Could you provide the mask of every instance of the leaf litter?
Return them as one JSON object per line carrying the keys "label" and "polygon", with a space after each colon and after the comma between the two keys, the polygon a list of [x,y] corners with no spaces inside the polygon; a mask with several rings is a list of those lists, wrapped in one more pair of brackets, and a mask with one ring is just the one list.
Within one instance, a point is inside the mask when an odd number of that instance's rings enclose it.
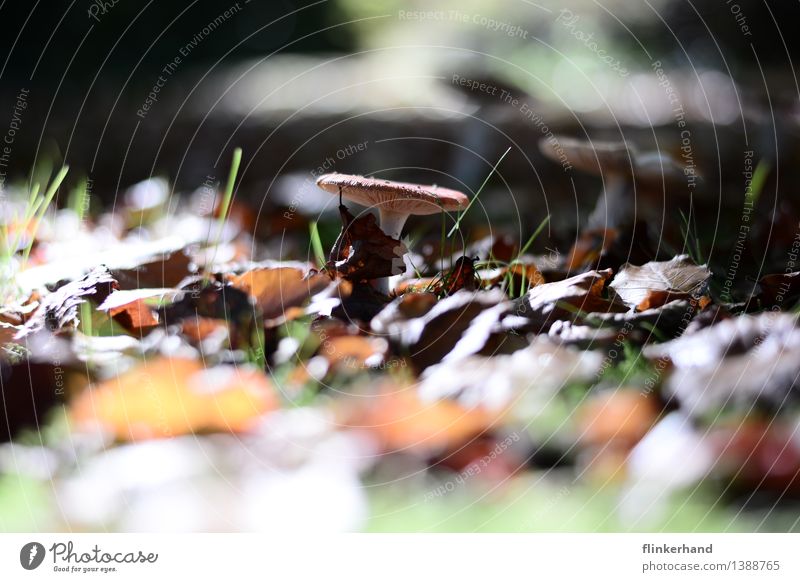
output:
{"label": "leaf litter", "polygon": [[[184,494],[190,478],[222,468],[244,486],[249,504],[275,510],[260,486],[293,498],[290,491],[329,474],[336,485],[329,498],[363,512],[363,471],[408,466],[410,475],[421,466],[430,474],[468,466],[514,433],[516,451],[502,469],[484,474],[502,479],[527,470],[524,458],[541,459],[544,450],[569,471],[592,478],[654,483],[666,470],[650,457],[663,450],[675,473],[663,487],[685,487],[727,478],[741,490],[790,488],[800,468],[796,446],[780,456],[774,451],[791,441],[800,372],[800,334],[792,308],[799,297],[796,272],[760,276],[745,303],[727,303],[714,292],[715,272],[687,256],[657,257],[642,225],[621,223],[608,229],[585,228],[565,254],[526,254],[530,245],[506,235],[470,238],[455,252],[430,241],[422,248],[384,233],[372,212],[356,216],[340,205],[341,230],[323,264],[301,261],[313,244],[305,228],[284,229],[286,255],[252,243],[250,210],[240,201],[202,217],[168,213],[154,183],[126,202],[125,216],[137,218],[116,226],[117,246],[50,263],[47,240],[17,274],[15,291],[2,312],[4,418],[0,440],[24,442],[29,432],[45,430],[59,411],[72,438],[89,438],[90,476],[81,476],[77,459],[60,459],[54,494],[82,508],[88,501],[79,489],[116,465],[137,458],[169,464],[186,455],[188,465],[168,479]],[[119,516],[111,503],[95,515],[74,513],[70,518],[88,528],[134,516]],[[248,458],[225,458],[244,442],[264,466],[281,467],[283,478],[248,467]],[[155,495],[153,488],[132,478],[103,485],[113,497],[130,488]],[[704,453],[684,469],[674,463],[692,447]],[[366,461],[334,463],[314,451],[328,451]],[[156,236],[148,242],[135,239],[133,229]],[[112,444],[107,464],[97,452]],[[535,241],[540,251],[559,242]],[[308,444],[305,449],[286,445],[291,439]],[[335,527],[358,527],[342,518]],[[388,293],[379,281],[391,278]],[[233,207],[239,218],[226,221]],[[429,241],[438,239],[433,223]],[[91,238],[93,224],[82,227]]]}

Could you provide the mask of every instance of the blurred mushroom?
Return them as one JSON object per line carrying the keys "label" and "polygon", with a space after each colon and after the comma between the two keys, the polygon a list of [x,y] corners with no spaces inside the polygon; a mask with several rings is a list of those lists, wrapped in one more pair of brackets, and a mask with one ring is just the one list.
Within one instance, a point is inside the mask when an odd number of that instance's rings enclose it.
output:
{"label": "blurred mushroom", "polygon": [[381,229],[392,238],[399,239],[405,223],[409,215],[427,215],[462,210],[467,207],[469,200],[462,192],[432,185],[420,185],[352,175],[332,173],[320,176],[316,183],[322,189],[369,208],[377,207],[379,211]]}
{"label": "blurred mushroom", "polygon": [[639,153],[636,148],[623,142],[594,142],[560,137],[556,139],[542,139],[538,145],[545,156],[555,161],[563,162],[564,158],[578,170],[600,176],[603,181],[603,192],[588,220],[587,228],[615,228],[631,225],[635,219],[636,201],[646,199],[653,201],[661,199],[670,200],[665,196],[687,185],[684,169],[670,156],[661,152]]}

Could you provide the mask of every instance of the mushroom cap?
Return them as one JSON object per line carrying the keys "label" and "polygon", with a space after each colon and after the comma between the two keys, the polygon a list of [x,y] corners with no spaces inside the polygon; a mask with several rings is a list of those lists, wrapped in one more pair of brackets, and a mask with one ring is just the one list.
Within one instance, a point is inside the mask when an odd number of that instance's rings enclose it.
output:
{"label": "mushroom cap", "polygon": [[635,150],[624,142],[607,142],[601,141],[595,142],[563,137],[556,137],[555,139],[545,138],[540,140],[539,145],[541,152],[550,159],[557,162],[561,162],[565,159],[578,170],[597,175],[605,173],[630,173],[632,166],[635,162],[636,154]]}
{"label": "mushroom cap", "polygon": [[411,215],[426,215],[439,213],[443,211],[455,211],[465,209],[469,203],[468,197],[462,192],[433,185],[421,185],[345,174],[333,173],[322,175],[317,179],[316,184],[325,191],[338,195],[340,191],[343,197],[358,204],[369,207],[377,207],[383,211]]}
{"label": "mushroom cap", "polygon": [[[660,189],[662,185],[668,188],[678,188],[687,184],[687,175],[682,165],[669,155],[657,152],[650,152],[638,156],[635,167],[635,172],[637,183],[646,187]],[[698,173],[694,171],[695,179],[702,179]]]}
{"label": "mushroom cap", "polygon": [[565,159],[577,169],[592,174],[605,177],[622,176],[629,180],[633,178],[638,186],[659,189],[664,185],[668,188],[682,186],[687,182],[683,166],[668,154],[659,151],[643,153],[638,152],[636,148],[623,142],[597,142],[559,137],[554,140],[547,138],[540,140],[540,149],[545,156],[554,161],[561,162]]}

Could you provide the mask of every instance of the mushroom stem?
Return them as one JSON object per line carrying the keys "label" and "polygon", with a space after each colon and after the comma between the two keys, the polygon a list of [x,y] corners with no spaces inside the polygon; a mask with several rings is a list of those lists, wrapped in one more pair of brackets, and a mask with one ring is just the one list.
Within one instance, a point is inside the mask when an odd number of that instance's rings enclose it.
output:
{"label": "mushroom stem", "polygon": [[384,233],[395,239],[400,239],[403,227],[408,217],[408,213],[400,213],[382,208],[379,209],[380,222],[380,226]]}
{"label": "mushroom stem", "polygon": [[[380,225],[381,229],[384,233],[393,238],[399,240],[401,236],[404,225],[408,217],[408,213],[401,213],[381,208],[379,209]],[[389,277],[376,279],[373,284],[374,288],[385,295],[389,295]]]}
{"label": "mushroom stem", "polygon": [[614,173],[606,177],[604,188],[587,222],[587,228],[618,228],[632,222],[635,215],[634,185],[632,180],[623,174]]}

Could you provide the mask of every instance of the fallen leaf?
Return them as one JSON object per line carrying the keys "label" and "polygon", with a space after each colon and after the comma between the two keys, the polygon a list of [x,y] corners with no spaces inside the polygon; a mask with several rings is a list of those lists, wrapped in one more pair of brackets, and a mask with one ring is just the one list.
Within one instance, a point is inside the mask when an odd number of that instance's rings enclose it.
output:
{"label": "fallen leaf", "polygon": [[613,228],[606,229],[602,228],[596,229],[588,229],[582,232],[577,240],[576,240],[568,254],[566,265],[569,270],[573,271],[587,266],[596,264],[602,255],[607,254],[618,237],[618,230]]}
{"label": "fallen leaf", "polygon": [[[670,291],[668,290],[649,290],[640,303],[635,306],[636,311],[645,311],[649,309],[655,309],[673,301],[680,300],[691,301],[695,297],[690,293]],[[708,298],[704,297],[701,305],[708,303]]]}
{"label": "fallen leaf", "polygon": [[270,320],[281,317],[289,308],[301,306],[312,296],[321,291],[331,284],[331,280],[328,276],[308,270],[291,266],[293,267],[257,267],[242,274],[227,277],[232,286],[250,295],[260,309],[264,318]]}
{"label": "fallen leaf", "polygon": [[477,437],[490,428],[494,417],[483,410],[466,408],[455,402],[444,400],[424,403],[410,387],[394,391],[385,390],[364,399],[350,410],[342,424],[346,426],[366,431],[375,436],[384,451],[402,451],[428,455],[432,451],[439,451],[454,448]]}
{"label": "fallen leaf", "polygon": [[134,334],[141,334],[145,333],[159,324],[158,320],[153,310],[146,304],[144,300],[139,299],[132,302],[109,310],[109,315],[120,325],[126,330]]}
{"label": "fallen leaf", "polygon": [[181,331],[188,339],[191,344],[195,346],[199,346],[204,341],[213,335],[219,333],[223,333],[227,336],[229,332],[229,326],[224,320],[202,317],[188,317],[181,322]]}
{"label": "fallen leaf", "polygon": [[16,339],[20,339],[40,330],[58,331],[68,327],[75,327],[78,323],[78,308],[88,297],[97,303],[102,303],[117,287],[117,283],[106,267],[98,267],[79,280],[67,283],[43,298],[38,308],[20,331],[15,335]]}
{"label": "fallen leaf", "polygon": [[[660,306],[642,311],[627,311],[623,313],[612,312],[600,313],[594,313],[585,319],[598,327],[609,327],[615,329],[626,328],[637,331],[627,336],[628,340],[662,340],[674,338],[682,334],[688,327],[696,314],[701,302],[693,299],[688,301],[684,300],[674,300]],[[647,337],[641,338],[643,332]]]}
{"label": "fallen leaf", "polygon": [[152,438],[166,438],[187,434],[211,432],[239,432],[247,430],[265,413],[278,408],[277,396],[271,383],[261,371],[247,367],[220,366],[205,369],[200,361],[175,358],[161,358],[141,363],[133,369],[84,391],[71,405],[71,416],[77,424],[90,425],[98,424],[120,440],[134,441]]}
{"label": "fallen leaf", "polygon": [[644,354],[657,362],[657,368],[664,370],[668,363],[674,368],[668,372],[666,388],[669,395],[675,397],[685,411],[692,416],[716,415],[725,410],[748,411],[755,405],[768,410],[778,410],[797,400],[800,383],[800,330],[791,314],[765,313],[754,316],[741,316],[725,320],[696,332],[659,345],[647,347]]}
{"label": "fallen leaf", "polygon": [[356,219],[343,204],[340,208],[343,227],[331,251],[327,268],[336,272],[345,279],[355,282],[365,282],[404,273],[406,268],[402,256],[408,251],[402,242],[387,235],[381,230],[374,216],[368,213]]}
{"label": "fallen leaf", "polygon": [[332,368],[356,370],[382,366],[385,361],[388,351],[388,344],[385,339],[380,338],[348,335],[344,335],[327,339],[320,347],[319,353],[327,359]]}
{"label": "fallen leaf", "polygon": [[609,285],[616,295],[627,305],[634,307],[642,306],[646,309],[649,302],[657,302],[652,292],[667,292],[666,296],[661,297],[662,304],[671,296],[680,299],[690,297],[698,297],[705,294],[708,281],[712,274],[705,265],[701,266],[695,265],[687,255],[679,255],[669,261],[658,262],[652,261],[640,266],[626,264]]}
{"label": "fallen leaf", "polygon": [[234,287],[217,282],[208,283],[199,278],[181,289],[182,295],[175,303],[161,307],[159,313],[162,326],[180,324],[185,320],[199,317],[220,320],[226,323],[231,331],[231,344],[234,349],[249,345],[253,336],[255,321],[255,309],[248,294]]}
{"label": "fallen leaf", "polygon": [[626,307],[602,297],[606,281],[612,276],[612,271],[608,269],[601,271],[590,271],[561,281],[546,283],[533,287],[521,298],[515,302],[514,313],[529,320],[532,331],[541,333],[547,331],[556,320],[574,320],[582,318],[587,314],[622,313],[629,311]]}
{"label": "fallen leaf", "polygon": [[[399,353],[407,355],[417,368],[421,370],[442,360],[450,354],[464,337],[468,328],[472,328],[468,341],[470,347],[463,350],[475,354],[483,349],[492,333],[499,330],[494,327],[502,315],[510,310],[512,304],[506,300],[505,294],[498,290],[471,292],[464,290],[440,300],[421,316],[407,318],[403,313],[404,297],[396,299],[372,320],[372,330],[388,339],[399,348]],[[481,314],[489,310],[489,318],[480,318]]]}
{"label": "fallen leaf", "polygon": [[171,299],[180,295],[180,291],[175,289],[158,288],[152,289],[118,290],[113,292],[98,306],[97,310],[106,312],[119,324],[128,331],[135,334],[140,334],[151,329],[159,323],[154,310],[148,305],[147,300],[156,300],[160,302],[166,299]]}
{"label": "fallen leaf", "polygon": [[115,290],[96,308],[101,311],[109,311],[123,307],[133,302],[140,300],[154,300],[159,303],[165,300],[169,301],[180,295],[181,291],[171,288],[143,288],[145,289],[123,290]]}
{"label": "fallen leaf", "polygon": [[471,259],[465,256],[458,258],[452,268],[446,272],[433,279],[429,287],[425,290],[433,293],[438,296],[450,296],[462,289],[473,292],[476,288],[476,278],[475,263],[477,259]]}
{"label": "fallen leaf", "polygon": [[[137,289],[143,287],[175,287],[186,276],[182,268],[171,261],[180,261],[182,265],[184,260],[173,256],[182,254],[187,242],[178,235],[146,242],[140,240],[125,242],[105,248],[99,249],[94,253],[87,253],[27,269],[19,273],[16,280],[22,290],[27,293],[64,280],[78,280],[100,265],[106,266],[116,278],[121,276],[120,289]],[[138,271],[142,267],[144,271]]]}
{"label": "fallen leaf", "polygon": [[426,400],[455,399],[467,408],[481,407],[495,411],[504,410],[513,404],[509,411],[510,416],[517,414],[529,415],[544,407],[556,392],[573,383],[584,383],[595,378],[602,362],[602,354],[595,352],[581,351],[561,345],[543,336],[538,336],[526,347],[509,354],[490,357],[475,355],[461,359],[442,362],[428,368],[423,372],[419,386],[419,394]]}

